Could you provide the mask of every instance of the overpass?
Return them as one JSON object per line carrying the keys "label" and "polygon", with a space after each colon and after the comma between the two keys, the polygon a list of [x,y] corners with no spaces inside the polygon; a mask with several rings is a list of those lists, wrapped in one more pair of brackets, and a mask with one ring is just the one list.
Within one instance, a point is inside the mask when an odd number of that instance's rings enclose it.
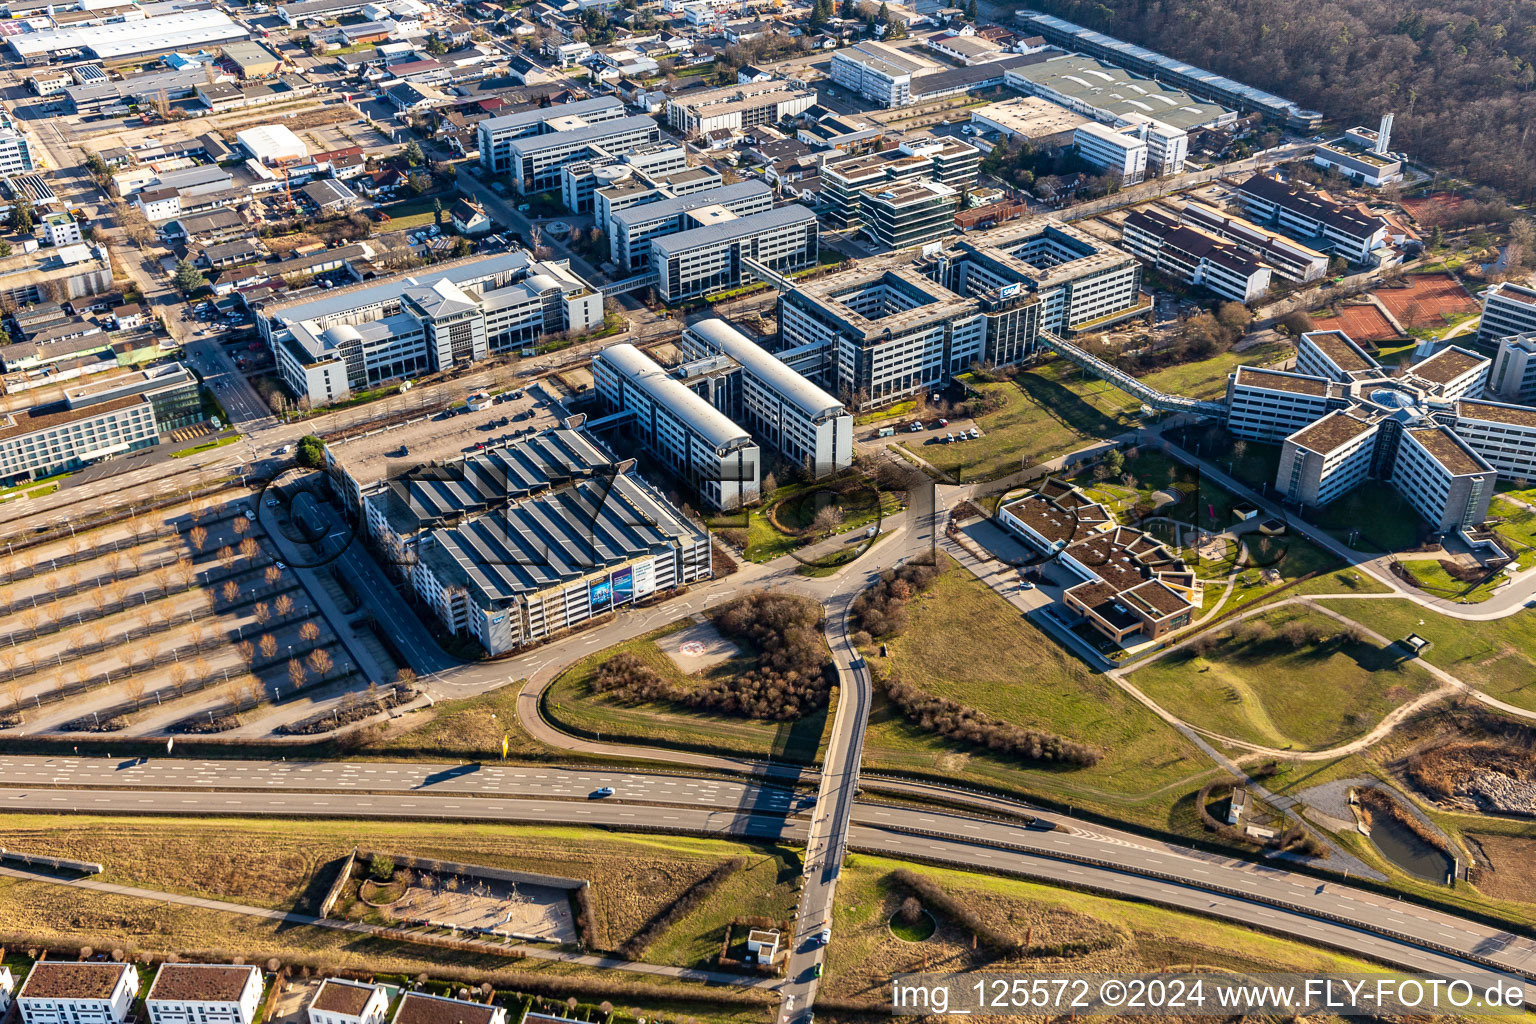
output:
{"label": "overpass", "polygon": [[1208,416],[1225,416],[1227,407],[1224,402],[1193,399],[1169,394],[1156,390],[1137,378],[1056,335],[1043,331],[1039,335],[1040,344],[1137,399],[1147,406],[1157,410]]}

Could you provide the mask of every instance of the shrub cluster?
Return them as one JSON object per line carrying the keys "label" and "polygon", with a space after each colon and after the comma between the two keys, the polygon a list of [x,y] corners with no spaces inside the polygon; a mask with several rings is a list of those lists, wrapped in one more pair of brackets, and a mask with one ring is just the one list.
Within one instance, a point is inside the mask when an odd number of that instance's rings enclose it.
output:
{"label": "shrub cluster", "polygon": [[938,569],[932,565],[908,564],[899,569],[886,571],[875,585],[860,593],[851,604],[852,620],[856,630],[867,633],[874,637],[890,636],[905,629],[907,601],[914,595],[931,589],[938,577]]}
{"label": "shrub cluster", "polygon": [[754,594],[720,607],[711,614],[715,625],[724,635],[757,649],[757,664],[746,672],[707,681],[697,688],[681,688],[633,654],[623,651],[599,665],[591,684],[596,692],[616,692],[629,699],[672,702],[730,715],[776,721],[794,720],[827,705],[835,674],[820,634],[821,608],[806,597],[781,594]]}
{"label": "shrub cluster", "polygon": [[973,934],[978,942],[999,953],[1012,953],[1023,947],[1016,935],[997,928],[965,903],[949,894],[934,880],[904,867],[892,873],[891,880],[912,893],[925,909],[942,916],[954,925]]}
{"label": "shrub cluster", "polygon": [[680,921],[698,907],[730,877],[747,865],[746,859],[737,857],[718,865],[711,873],[689,888],[667,907],[649,920],[641,929],[620,947],[619,952],[626,959],[639,960],[651,944],[675,924]]}
{"label": "shrub cluster", "polygon": [[1081,767],[1094,766],[1103,754],[1094,747],[1047,732],[1023,727],[996,719],[980,711],[950,699],[933,695],[891,677],[880,682],[887,698],[901,710],[908,720],[925,730],[935,732],[944,737],[1027,759]]}

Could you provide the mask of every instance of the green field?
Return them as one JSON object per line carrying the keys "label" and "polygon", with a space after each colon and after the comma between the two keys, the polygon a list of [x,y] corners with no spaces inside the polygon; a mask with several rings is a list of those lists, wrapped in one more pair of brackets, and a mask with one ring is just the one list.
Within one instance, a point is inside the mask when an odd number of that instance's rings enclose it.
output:
{"label": "green field", "polygon": [[1411,549],[1418,545],[1428,533],[1428,525],[1394,487],[1381,480],[1367,480],[1324,508],[1308,512],[1307,519],[1347,544],[1352,531],[1359,531],[1359,536],[1351,546],[1357,550],[1379,552],[1397,552]]}
{"label": "green field", "polygon": [[1289,343],[1273,343],[1253,347],[1242,352],[1231,351],[1202,361],[1174,366],[1155,371],[1140,378],[1145,383],[1163,392],[1193,398],[1217,398],[1225,393],[1228,375],[1242,365],[1262,366],[1283,361],[1295,353]]}
{"label": "green field", "polygon": [[211,439],[189,447],[172,452],[170,458],[182,458],[238,442],[243,436],[238,434],[223,437]]}
{"label": "green field", "polygon": [[1021,726],[1038,728],[1100,748],[1104,756],[1095,767],[1046,767],[943,738],[906,721],[898,709],[877,695],[866,738],[865,768],[911,772],[954,783],[983,785],[1086,807],[1168,829],[1172,803],[1200,785],[1212,769],[1190,743],[1101,674],[1092,671],[1022,616],[1005,600],[954,562],[948,561],[934,589],[912,601],[908,629],[889,641],[890,657],[868,659],[878,672],[897,674],[905,682]]}
{"label": "green field", "polygon": [[1432,596],[1465,604],[1481,603],[1493,596],[1494,585],[1508,577],[1496,576],[1489,580],[1475,585],[1463,582],[1451,576],[1436,559],[1403,559],[1399,562],[1420,588]]}
{"label": "green field", "polygon": [[[1233,738],[1284,749],[1313,750],[1330,748],[1364,734],[1395,707],[1436,686],[1432,676],[1411,662],[1401,649],[1382,648],[1368,640],[1350,640],[1341,624],[1321,614],[1290,605],[1217,632],[1213,647],[1202,655],[1188,646],[1134,671],[1129,680],[1166,709],[1191,724]],[[1299,644],[1284,634],[1289,622],[1308,629],[1309,636]]]}
{"label": "green field", "polygon": [[[825,736],[829,708],[789,722],[774,722],[707,712],[665,702],[644,702],[592,691],[589,684],[600,664],[621,651],[633,653],[665,678],[688,689],[698,685],[701,678],[685,675],[654,641],[692,625],[688,619],[589,656],[563,672],[545,692],[541,710],[550,721],[567,731],[607,740],[808,763],[816,760]],[[755,653],[743,650],[739,655],[705,672],[711,678],[720,678],[745,671],[755,665]]]}
{"label": "green field", "polygon": [[1536,610],[1523,610],[1517,614],[1490,621],[1461,620],[1442,615],[1405,600],[1373,600],[1325,599],[1318,602],[1395,641],[1415,632],[1433,644],[1422,654],[1423,659],[1506,702],[1536,711]]}
{"label": "green field", "polygon": [[1490,504],[1489,514],[1491,518],[1499,518],[1505,521],[1495,528],[1500,537],[1515,547],[1517,553],[1531,550],[1536,547],[1536,511],[1516,502],[1495,497]]}

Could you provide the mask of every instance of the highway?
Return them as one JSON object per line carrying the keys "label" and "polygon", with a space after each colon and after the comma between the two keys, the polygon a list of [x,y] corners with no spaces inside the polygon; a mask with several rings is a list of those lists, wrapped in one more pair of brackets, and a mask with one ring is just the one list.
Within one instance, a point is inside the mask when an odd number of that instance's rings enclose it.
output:
{"label": "highway", "polygon": [[[707,779],[678,774],[515,766],[355,762],[127,760],[0,756],[0,812],[407,818],[580,824],[625,829],[672,830],[804,843],[810,831],[805,793],[742,779]],[[1352,952],[1415,971],[1466,971],[1465,957],[1485,958],[1510,972],[1536,978],[1536,942],[1510,932],[1377,894],[1269,866],[1194,851],[1112,829],[1064,822],[1055,832],[958,812],[880,804],[867,795],[853,803],[847,837],[849,848],[896,857],[930,859],[995,873],[1011,873],[1195,911]],[[806,896],[795,951],[824,925]],[[797,1010],[815,993],[792,964],[785,992],[803,991]],[[810,894],[827,859],[813,850]],[[592,792],[605,784],[616,789],[612,798],[594,799]]]}

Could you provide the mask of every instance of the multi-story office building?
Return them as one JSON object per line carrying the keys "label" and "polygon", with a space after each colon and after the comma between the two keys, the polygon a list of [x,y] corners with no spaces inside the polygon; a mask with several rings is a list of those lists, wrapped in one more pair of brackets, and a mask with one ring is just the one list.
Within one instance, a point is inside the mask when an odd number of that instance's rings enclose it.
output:
{"label": "multi-story office building", "polygon": [[309,1024],[384,1024],[390,1001],[388,990],[382,984],[371,984],[337,978],[327,978],[322,982],[318,991],[306,1009]]}
{"label": "multi-story office building", "polygon": [[1262,174],[1255,174],[1237,188],[1237,197],[1251,217],[1262,223],[1273,223],[1286,232],[1315,242],[1315,249],[1333,252],[1355,263],[1372,262],[1372,253],[1384,244],[1389,226],[1380,218],[1362,214],[1353,208],[1335,202],[1303,189],[1294,189],[1275,179]]}
{"label": "multi-story office building", "polygon": [[0,127],[0,174],[9,175],[33,172],[36,168],[29,141],[23,132],[13,127]]}
{"label": "multi-story office building", "polygon": [[1489,396],[1513,402],[1529,402],[1536,398],[1536,332],[1525,332],[1500,339],[1487,386]]}
{"label": "multi-story office building", "polygon": [[816,88],[796,80],[771,79],[767,81],[738,84],[710,90],[685,92],[668,99],[666,112],[669,125],[690,138],[697,138],[711,131],[739,131],[763,125],[773,125],[788,117],[795,117],[817,103]]}
{"label": "multi-story office building", "polygon": [[1438,426],[1401,429],[1388,479],[1438,534],[1470,529],[1484,521],[1495,489],[1496,473],[1493,467],[1449,430]]}
{"label": "multi-story office building", "polygon": [[1380,154],[1348,144],[1340,140],[1315,145],[1312,154],[1312,161],[1315,166],[1325,169],[1334,169],[1358,184],[1379,187],[1404,180],[1402,160],[1388,154]]}
{"label": "multi-story office building", "polygon": [[166,963],[161,965],[144,1001],[152,1024],[253,1024],[263,991],[261,970],[253,966],[214,965],[187,963]]}
{"label": "multi-story office building", "polygon": [[613,95],[543,108],[538,108],[483,120],[477,126],[480,160],[484,169],[494,174],[506,173],[511,170],[510,143],[514,140],[562,131],[572,123],[569,119],[573,117],[588,125],[621,119],[626,116],[625,104]]}
{"label": "multi-story office building", "polygon": [[611,258],[624,272],[637,273],[650,265],[652,240],[703,226],[703,212],[721,208],[740,218],[765,213],[773,208],[773,190],[761,181],[747,180],[684,196],[665,198],[626,207],[614,212],[607,223]]}
{"label": "multi-story office building", "polygon": [[[593,211],[597,191],[628,182],[658,190],[671,181],[671,176],[687,169],[687,154],[684,148],[669,141],[639,147],[621,155],[611,156],[596,146],[592,157],[566,164],[561,169],[561,195],[565,206],[576,213]],[[690,178],[702,178],[718,183],[720,175],[712,169],[699,168]],[[600,226],[606,225],[607,210],[594,221]]]}
{"label": "multi-story office building", "polygon": [[611,233],[613,215],[624,209],[714,190],[724,186],[723,176],[711,166],[698,166],[656,175],[637,173],[615,176],[615,180],[595,186],[592,193],[592,208],[595,223]]}
{"label": "multi-story office building", "polygon": [[0,484],[44,477],[157,444],[161,433],[202,419],[200,389],[197,379],[180,364],[169,364],[148,370],[113,376],[66,388],[64,400],[0,415]]}
{"label": "multi-story office building", "polygon": [[597,397],[609,411],[631,414],[625,428],[637,443],[699,494],[708,506],[715,509],[736,508],[760,499],[761,452],[751,434],[667,372],[633,345],[625,343],[605,348],[594,357],[592,369]]}
{"label": "multi-story office building", "polygon": [[1127,250],[1172,279],[1191,285],[1204,287],[1220,297],[1245,304],[1256,302],[1268,292],[1272,269],[1259,259],[1235,245],[1199,228],[1180,225],[1177,219],[1157,208],[1132,211],[1124,220],[1122,242]]}
{"label": "multi-story office building", "polygon": [[1276,481],[1277,494],[1286,501],[1309,506],[1327,505],[1366,480],[1374,460],[1380,415],[1340,409],[1332,412],[1286,437],[1283,443]]}
{"label": "multi-story office building", "polygon": [[723,320],[713,318],[695,322],[682,330],[681,343],[686,359],[727,358],[734,365],[725,377],[728,386],[716,389],[714,403],[729,416],[748,427],[755,438],[820,479],[852,466],[853,417],[840,402]]}
{"label": "multi-story office building", "polygon": [[1510,480],[1536,481],[1536,410],[1525,405],[1479,400],[1462,399],[1454,404],[1455,417],[1451,425],[1457,435],[1504,478]]}
{"label": "multi-story office building", "polygon": [[701,226],[652,239],[650,264],[656,276],[656,294],[665,302],[677,302],[725,290],[761,277],[747,261],[780,276],[818,264],[818,221],[813,211],[797,203],[741,217],[720,205],[692,211],[690,215]]}
{"label": "multi-story office building", "polygon": [[1297,374],[1316,376],[1343,383],[1359,379],[1384,376],[1386,372],[1375,359],[1367,353],[1342,331],[1311,331],[1303,334],[1299,340],[1295,370]]}
{"label": "multi-story office building", "polygon": [[1232,433],[1249,440],[1265,442],[1277,442],[1318,420],[1333,408],[1343,408],[1349,405],[1344,388],[1319,377],[1242,366],[1229,378],[1227,426]]}
{"label": "multi-story office building", "polygon": [[[1155,118],[1156,133],[1166,138],[1162,159],[1171,166],[1181,144],[1175,134],[1234,123],[1239,115],[1221,105],[1203,101],[1160,80],[1133,75],[1120,66],[1077,53],[1065,53],[1049,50],[1007,70],[1004,83],[1018,92],[1043,98],[1095,122],[1117,128]],[[1187,153],[1187,140],[1182,143]]]}
{"label": "multi-story office building", "polygon": [[1482,315],[1476,340],[1480,346],[1491,348],[1502,338],[1536,331],[1536,289],[1508,282],[1504,282],[1491,287],[1484,293]]}
{"label": "multi-story office building", "polygon": [[869,199],[902,182],[933,180],[957,190],[975,185],[981,155],[975,148],[954,140],[909,139],[896,149],[838,159],[824,164],[822,170],[824,215],[829,223],[838,228],[852,227],[865,222]]}
{"label": "multi-story office building", "polygon": [[918,180],[864,190],[863,209],[864,232],[875,244],[891,249],[903,249],[923,244],[954,233],[954,217],[959,208],[960,194],[956,189],[937,181]]}
{"label": "multi-story office building", "polygon": [[508,173],[518,194],[527,194],[560,188],[562,167],[574,162],[621,155],[631,150],[656,143],[661,136],[655,119],[643,115],[586,123],[576,114],[548,122],[555,127],[550,132],[510,139],[504,145]]}
{"label": "multi-story office building", "polygon": [[1273,269],[1275,275],[1296,283],[1307,283],[1321,278],[1327,271],[1328,257],[1323,253],[1294,241],[1281,234],[1199,202],[1190,201],[1184,204],[1178,215],[1181,224],[1201,229],[1235,245],[1240,249],[1254,256]]}
{"label": "multi-story office building", "polygon": [[137,995],[139,981],[137,969],[132,964],[43,960],[35,963],[29,971],[16,998],[24,1024],[124,1024]]}
{"label": "multi-story office building", "polygon": [[1103,172],[1118,177],[1123,185],[1138,184],[1147,178],[1148,146],[1142,129],[1132,127],[1116,129],[1095,122],[1087,122],[1074,131],[1074,144],[1079,156]]}
{"label": "multi-story office building", "polygon": [[833,83],[858,94],[879,106],[888,108],[904,106],[912,102],[912,80],[915,75],[941,70],[942,65],[880,42],[865,41],[833,51],[830,74]]}
{"label": "multi-story office building", "polygon": [[489,257],[471,258],[327,293],[322,297],[259,307],[257,329],[273,349],[281,376],[294,393],[319,406],[341,400],[355,390],[483,359],[491,354],[528,349],[543,335],[564,332],[578,334],[600,327],[604,319],[602,294],[572,272],[567,261],[537,261],[521,250]]}

